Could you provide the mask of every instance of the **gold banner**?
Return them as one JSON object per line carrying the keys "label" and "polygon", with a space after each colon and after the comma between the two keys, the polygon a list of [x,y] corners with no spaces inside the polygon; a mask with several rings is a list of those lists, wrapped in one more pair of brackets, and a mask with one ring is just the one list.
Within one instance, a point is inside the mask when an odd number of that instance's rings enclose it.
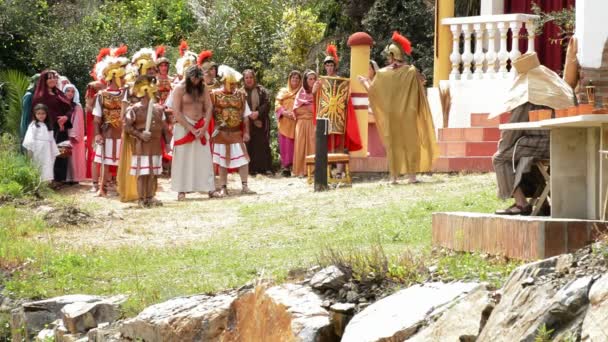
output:
{"label": "gold banner", "polygon": [[345,134],[348,101],[350,86],[350,79],[338,77],[320,76],[321,86],[318,94],[316,103],[317,113],[316,115],[318,119],[328,119],[328,134]]}

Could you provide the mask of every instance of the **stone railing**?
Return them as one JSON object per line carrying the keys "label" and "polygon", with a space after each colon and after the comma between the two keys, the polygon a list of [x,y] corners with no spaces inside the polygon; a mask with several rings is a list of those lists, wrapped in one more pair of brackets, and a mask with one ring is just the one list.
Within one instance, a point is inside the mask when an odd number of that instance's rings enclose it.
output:
{"label": "stone railing", "polygon": [[[452,68],[449,78],[451,80],[466,80],[499,79],[514,77],[517,72],[512,68],[508,68],[508,62],[514,60],[522,54],[519,47],[519,38],[527,38],[528,43],[527,52],[534,52],[534,21],[539,16],[523,14],[506,14],[504,15],[494,15],[467,17],[447,18],[442,20],[440,24],[449,26],[453,36],[452,51],[450,57]],[[508,36],[509,30],[512,34],[511,41],[511,51],[507,50],[508,46]],[[462,45],[463,51],[459,51]]]}

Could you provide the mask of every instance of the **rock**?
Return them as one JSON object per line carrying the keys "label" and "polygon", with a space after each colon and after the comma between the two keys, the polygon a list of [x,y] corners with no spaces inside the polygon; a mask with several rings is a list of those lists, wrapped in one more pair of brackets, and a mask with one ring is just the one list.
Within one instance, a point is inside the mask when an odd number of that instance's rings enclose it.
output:
{"label": "rock", "polygon": [[102,300],[97,302],[89,303],[78,302],[66,305],[61,310],[63,324],[71,334],[85,333],[89,330],[96,327],[101,323],[111,323],[118,319],[121,314],[120,305],[126,301],[127,296],[117,296]]}
{"label": "rock", "polygon": [[573,264],[574,260],[574,255],[570,254],[559,255],[558,257],[555,268],[556,272],[561,273],[568,273],[570,268]]}
{"label": "rock", "polygon": [[259,287],[253,291],[243,294],[231,305],[227,331],[222,334],[220,341],[241,341],[246,336],[248,341],[292,341],[329,342],[338,341],[338,337],[334,333],[329,318],[329,312],[322,307],[323,299],[313,291],[311,287],[299,284],[286,284],[266,289]]}
{"label": "rock", "polygon": [[337,266],[332,265],[332,266],[327,267],[318,272],[311,278],[310,283],[311,287],[317,290],[328,290],[326,289],[338,290],[346,283],[347,277],[345,273],[340,270]]}
{"label": "rock", "polygon": [[392,341],[402,341],[412,336],[424,322],[428,312],[432,311],[437,307],[450,302],[455,298],[476,288],[479,284],[473,283],[429,283],[422,285],[416,285],[400,291],[369,306],[355,316],[347,326],[342,339],[343,342]]}
{"label": "rock", "polygon": [[590,304],[583,322],[581,336],[583,341],[604,341],[608,339],[608,324],[606,320],[608,316],[608,274],[605,274],[593,284],[589,292],[589,298]]}
{"label": "rock", "polygon": [[120,329],[122,336],[132,340],[143,340],[147,342],[174,341],[204,341],[217,339],[226,328],[230,305],[236,297],[232,295],[220,295],[214,296],[196,295],[187,297],[178,297],[162,303],[151,306],[145,309],[136,317],[125,321]]}
{"label": "rock", "polygon": [[558,257],[548,259],[521,266],[514,270],[502,289],[502,298],[491,314],[485,326],[478,337],[477,342],[490,341],[494,342],[505,341],[533,341],[537,333],[538,329],[544,325],[548,329],[558,330],[570,324],[585,308],[587,303],[586,294],[592,281],[592,277],[584,277],[570,282],[558,291],[551,281],[545,283],[531,286],[523,286],[527,279],[533,274],[538,277],[549,274],[555,270]]}
{"label": "rock", "polygon": [[59,318],[61,309],[66,305],[79,302],[84,303],[91,303],[101,301],[104,297],[84,295],[68,295],[49,299],[32,302],[26,302],[11,312],[11,329],[16,332],[13,336],[14,341],[33,339],[39,331],[45,329],[48,324]]}
{"label": "rock", "polygon": [[37,335],[35,339],[36,342],[41,342],[54,341],[55,339],[55,333],[54,329],[42,329]]}
{"label": "rock", "polygon": [[330,321],[333,326],[335,334],[341,337],[347,325],[354,315],[356,305],[351,303],[336,303],[330,307]]}
{"label": "rock", "polygon": [[487,289],[485,285],[480,285],[465,296],[449,304],[449,308],[434,322],[412,337],[409,341],[423,342],[426,341],[455,341],[464,340],[460,337],[463,336],[465,340],[471,336],[475,336],[479,333],[482,316],[482,313],[490,303],[489,296],[490,292]]}
{"label": "rock", "polygon": [[357,293],[357,292],[351,290],[346,293],[346,301],[351,303],[355,303],[357,300],[359,296]]}
{"label": "rock", "polygon": [[112,324],[104,323],[99,324],[97,328],[92,329],[87,333],[87,337],[89,342],[118,342],[122,341],[120,331],[121,322],[116,322]]}

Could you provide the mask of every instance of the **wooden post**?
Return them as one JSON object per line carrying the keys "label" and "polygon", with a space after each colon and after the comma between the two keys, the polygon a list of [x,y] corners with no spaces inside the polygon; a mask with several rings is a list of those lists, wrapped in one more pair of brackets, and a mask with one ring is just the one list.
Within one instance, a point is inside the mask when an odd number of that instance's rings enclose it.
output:
{"label": "wooden post", "polygon": [[328,167],[328,136],[324,134],[327,130],[328,120],[320,120],[318,118],[316,123],[315,154],[314,188],[315,192],[328,190],[327,165]]}

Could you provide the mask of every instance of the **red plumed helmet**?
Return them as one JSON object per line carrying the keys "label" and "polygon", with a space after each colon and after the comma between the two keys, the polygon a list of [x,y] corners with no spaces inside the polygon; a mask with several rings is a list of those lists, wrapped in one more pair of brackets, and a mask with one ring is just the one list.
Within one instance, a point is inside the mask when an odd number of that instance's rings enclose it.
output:
{"label": "red plumed helmet", "polygon": [[110,55],[111,49],[109,48],[101,48],[97,56],[96,61],[99,62],[105,57],[109,55]]}
{"label": "red plumed helmet", "polygon": [[164,56],[166,51],[165,46],[161,45],[155,48],[157,49],[155,50],[157,58],[163,57]]}
{"label": "red plumed helmet", "polygon": [[328,44],[326,49],[326,53],[334,59],[335,63],[338,63],[339,60],[337,52],[337,48],[336,46],[332,44]]}
{"label": "red plumed helmet", "polygon": [[205,50],[201,52],[198,57],[197,62],[197,63],[200,67],[205,61],[213,56],[213,52],[209,50]]}
{"label": "red plumed helmet", "polygon": [[113,50],[112,55],[114,57],[118,57],[123,55],[127,53],[128,49],[127,45],[124,45],[124,44],[119,47]]}
{"label": "red plumed helmet", "polygon": [[186,41],[184,40],[182,40],[179,47],[179,51],[180,57],[183,57],[185,53],[189,48],[189,47]]}
{"label": "red plumed helmet", "polygon": [[403,51],[409,56],[411,56],[412,49],[411,44],[411,42],[405,37],[400,34],[396,31],[395,30],[392,37],[392,41],[400,45]]}

